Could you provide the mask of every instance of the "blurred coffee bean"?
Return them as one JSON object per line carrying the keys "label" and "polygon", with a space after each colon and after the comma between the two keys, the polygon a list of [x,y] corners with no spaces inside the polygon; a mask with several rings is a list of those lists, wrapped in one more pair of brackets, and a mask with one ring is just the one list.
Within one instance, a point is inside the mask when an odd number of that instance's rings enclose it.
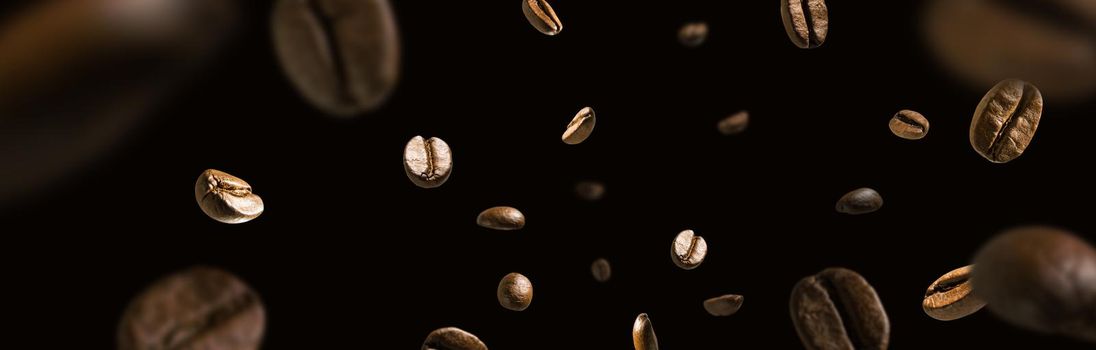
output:
{"label": "blurred coffee bean", "polygon": [[530,280],[525,276],[519,273],[509,273],[501,279],[497,289],[497,299],[502,307],[514,311],[522,311],[529,307],[532,301],[533,295],[533,287]]}
{"label": "blurred coffee bean", "polygon": [[796,46],[805,49],[818,47],[825,42],[828,31],[828,9],[824,0],[781,0],[781,14],[787,35]]}
{"label": "blurred coffee bean", "polygon": [[633,343],[636,350],[658,350],[658,342],[652,325],[646,313],[640,313],[634,322],[632,331]]}
{"label": "blurred coffee bean", "polygon": [[576,184],[576,193],[580,199],[591,201],[596,201],[602,198],[605,192],[605,186],[601,182],[595,181],[581,181]]}
{"label": "blurred coffee bean", "polygon": [[705,240],[701,236],[696,236],[692,230],[684,230],[677,235],[674,240],[671,247],[671,257],[674,264],[679,267],[686,270],[692,270],[699,266],[703,261],[706,256],[708,248]]}
{"label": "blurred coffee bean", "polygon": [[209,349],[229,349],[250,350],[259,349],[265,326],[265,311],[258,295],[242,281],[228,272],[208,267],[195,267],[169,276],[155,283],[134,299],[125,310],[118,332],[118,350]]}
{"label": "blurred coffee bean", "polygon": [[725,135],[734,135],[743,132],[747,128],[749,121],[749,113],[746,111],[740,111],[721,120],[717,125],[719,132]]}
{"label": "blurred coffee bean", "polygon": [[596,281],[602,283],[606,282],[610,279],[611,275],[611,266],[607,259],[599,258],[593,262],[591,266],[591,271],[593,276]]}
{"label": "blurred coffee bean", "polygon": [[842,196],[836,203],[835,208],[837,212],[846,214],[855,215],[870,213],[879,210],[883,204],[883,199],[876,191],[870,188],[860,188],[849,192]]}
{"label": "blurred coffee bean", "polygon": [[932,283],[927,289],[922,305],[924,312],[932,318],[943,321],[950,321],[965,317],[979,311],[986,303],[973,294],[970,281],[970,274],[973,265],[969,265],[947,273]]}
{"label": "blurred coffee bean", "polygon": [[517,209],[512,207],[502,206],[496,206],[482,211],[477,217],[476,221],[479,226],[491,229],[500,230],[518,230],[525,226],[525,216]]}
{"label": "blurred coffee bean", "polygon": [[560,33],[563,25],[548,2],[544,0],[522,0],[522,10],[530,24],[540,32],[547,35],[552,36]]}
{"label": "blurred coffee bean", "polygon": [[999,83],[986,94],[978,105],[971,123],[969,136],[971,145],[978,153],[991,162],[998,163],[1009,162],[1022,154],[1031,141],[1039,124],[1043,108],[1043,101],[1040,91],[1032,84],[1018,80],[1007,80]]}
{"label": "blurred coffee bean", "polygon": [[735,314],[740,308],[744,300],[743,296],[734,294],[730,294],[708,299],[703,302],[704,309],[712,316],[727,316]]}
{"label": "blurred coffee bean", "polygon": [[487,350],[486,345],[474,335],[458,328],[454,327],[447,327],[434,330],[428,335],[423,344],[421,350]]}
{"label": "blurred coffee bean", "polygon": [[198,204],[202,211],[211,218],[223,223],[234,224],[247,222],[258,217],[264,210],[264,205],[262,199],[252,192],[251,186],[244,180],[218,170],[208,169],[201,174],[195,183],[195,196]]}
{"label": "blurred coffee bean", "polygon": [[927,135],[929,128],[929,122],[922,114],[915,111],[907,110],[901,110],[893,116],[889,123],[889,127],[893,134],[901,138],[911,140],[917,140],[923,138]]}
{"label": "blurred coffee bean", "polygon": [[438,187],[445,183],[449,177],[453,166],[452,154],[448,145],[442,139],[434,137],[426,139],[420,136],[415,136],[406,144],[404,152],[404,167],[405,173],[414,184],[423,188],[433,188]]}
{"label": "blurred coffee bean", "polygon": [[572,121],[568,124],[562,137],[563,142],[570,145],[579,144],[586,140],[592,132],[596,122],[595,113],[593,109],[589,107],[584,107],[573,117]]}
{"label": "blurred coffee bean", "polygon": [[801,341],[807,350],[854,349],[887,349],[889,342],[890,322],[874,289],[864,278],[854,271],[842,268],[828,268],[816,274],[800,280],[793,289],[790,304],[792,320]]}
{"label": "blurred coffee bean", "polygon": [[678,40],[683,46],[693,48],[700,46],[705,42],[708,34],[708,25],[704,22],[691,22],[683,25],[678,32]]}

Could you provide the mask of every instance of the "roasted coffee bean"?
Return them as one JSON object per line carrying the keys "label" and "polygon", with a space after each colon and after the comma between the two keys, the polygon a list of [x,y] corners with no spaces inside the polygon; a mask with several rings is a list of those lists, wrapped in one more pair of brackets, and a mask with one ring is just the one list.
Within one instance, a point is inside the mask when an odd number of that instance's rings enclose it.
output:
{"label": "roasted coffee bean", "polygon": [[573,145],[581,143],[589,137],[593,130],[596,122],[594,110],[589,107],[585,107],[576,114],[568,125],[562,136],[563,143]]}
{"label": "roasted coffee bean", "polygon": [[801,48],[816,48],[825,42],[828,31],[828,9],[824,0],[781,0],[781,13],[786,33],[794,44]]}
{"label": "roasted coffee bean", "polygon": [[973,264],[949,272],[935,281],[928,287],[922,305],[924,312],[932,318],[943,321],[950,321],[965,317],[976,312],[985,306],[985,302],[975,296],[971,289],[970,274]]}
{"label": "roasted coffee bean", "polygon": [[735,314],[740,308],[743,302],[743,296],[731,294],[721,296],[708,299],[703,302],[704,309],[712,316],[727,316]]}
{"label": "roasted coffee bean", "polygon": [[901,138],[911,140],[917,140],[926,136],[929,130],[929,121],[921,114],[915,111],[907,110],[901,110],[893,116],[889,123],[889,127],[893,134]]}
{"label": "roasted coffee bean", "polygon": [[605,258],[600,258],[595,260],[591,266],[591,271],[593,276],[596,281],[602,283],[606,282],[610,279],[611,275],[611,265]]}
{"label": "roasted coffee bean", "polygon": [[879,210],[883,204],[883,199],[876,191],[870,188],[860,188],[849,192],[842,196],[836,203],[835,208],[837,212],[853,215],[865,214]]}
{"label": "roasted coffee bean", "polygon": [[395,17],[387,0],[279,0],[274,7],[271,21],[274,45],[283,71],[301,95],[316,108],[328,114],[339,116],[351,116],[376,109],[386,100],[396,86],[399,74],[400,48]]}
{"label": "roasted coffee bean", "polygon": [[708,25],[704,22],[691,22],[685,24],[679,29],[678,36],[679,42],[684,46],[692,48],[702,45],[706,40],[708,33]]}
{"label": "roasted coffee bean", "polygon": [[221,171],[212,169],[208,169],[201,174],[195,183],[195,197],[200,208],[207,216],[220,222],[234,224],[247,222],[258,217],[264,210],[264,204],[261,198],[252,192],[252,188],[246,181]]}
{"label": "roasted coffee bean", "polygon": [[416,136],[407,143],[404,152],[404,167],[406,175],[416,185],[423,188],[433,188],[441,186],[449,178],[453,165],[452,154],[448,145],[442,139],[434,137],[426,139],[420,136]]}
{"label": "roasted coffee bean", "polygon": [[740,111],[723,119],[716,125],[719,132],[725,135],[731,135],[743,132],[747,128],[749,121],[749,113],[746,111]]}
{"label": "roasted coffee bean", "polygon": [[683,269],[689,270],[694,269],[700,265],[706,256],[708,248],[704,239],[700,236],[696,236],[692,230],[684,230],[676,236],[671,246],[671,257],[674,264]]}
{"label": "roasted coffee bean", "polygon": [[421,350],[487,350],[487,346],[479,339],[474,335],[458,328],[454,327],[448,327],[435,330],[428,335],[423,344]]}
{"label": "roasted coffee bean", "polygon": [[888,348],[890,325],[884,308],[872,286],[861,276],[855,272],[844,268],[828,268],[815,275],[800,280],[793,289],[790,302],[791,317],[799,337],[807,350],[853,349],[884,349]]}
{"label": "roasted coffee bean", "polygon": [[501,279],[497,289],[497,299],[502,307],[514,311],[522,311],[529,307],[532,301],[533,295],[533,287],[530,280],[525,276],[519,273],[509,273]]}
{"label": "roasted coffee bean", "polygon": [[653,327],[646,313],[641,313],[636,319],[633,325],[632,335],[633,339],[633,343],[636,350],[656,350],[659,348],[657,338],[653,329]]}
{"label": "roasted coffee bean", "polygon": [[517,209],[512,207],[502,206],[496,206],[482,211],[477,217],[476,221],[479,226],[491,229],[500,230],[517,230],[522,228],[525,224],[525,216]]}
{"label": "roasted coffee bean", "polygon": [[581,181],[576,184],[576,193],[580,199],[591,201],[596,201],[602,198],[605,192],[605,187],[601,182],[593,181]]}
{"label": "roasted coffee bean", "polygon": [[259,348],[265,328],[265,311],[258,295],[242,281],[228,272],[208,267],[195,267],[169,276],[155,283],[134,299],[125,310],[118,332],[118,350],[209,349],[229,349],[252,350]]}
{"label": "roasted coffee bean", "polygon": [[986,302],[990,311],[1000,318],[1019,327],[1046,333],[1062,334],[1096,342],[1096,249],[1075,235],[1055,228],[1030,226],[1008,230],[989,240],[975,255],[971,281],[975,294]]}
{"label": "roasted coffee bean", "polygon": [[978,105],[970,126],[970,143],[977,152],[989,161],[996,163],[1008,162],[1020,156],[1028,146],[1032,139],[1040,121],[1043,108],[1043,100],[1040,92],[1034,85],[1020,80],[1007,80],[999,83],[986,94]]}
{"label": "roasted coffee bean", "polygon": [[540,32],[547,35],[552,36],[560,33],[562,29],[562,24],[552,8],[546,0],[522,0],[522,10],[530,24]]}

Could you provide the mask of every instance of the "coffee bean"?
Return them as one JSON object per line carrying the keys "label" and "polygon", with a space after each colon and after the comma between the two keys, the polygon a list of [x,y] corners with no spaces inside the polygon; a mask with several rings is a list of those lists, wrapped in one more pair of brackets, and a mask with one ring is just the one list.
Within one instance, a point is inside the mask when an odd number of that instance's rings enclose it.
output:
{"label": "coffee bean", "polygon": [[969,278],[972,264],[949,272],[932,283],[927,289],[922,305],[924,312],[932,318],[943,321],[950,321],[965,317],[976,312],[985,306],[985,302],[973,294]]}
{"label": "coffee bean", "polygon": [[1059,229],[1035,226],[1029,226],[1008,230],[989,240],[975,255],[971,281],[975,294],[986,302],[990,311],[1000,318],[1016,326],[1039,332],[1061,334],[1096,342],[1096,249],[1075,235]]}
{"label": "coffee bean", "polygon": [[749,121],[749,113],[746,111],[740,111],[723,119],[716,125],[719,132],[725,135],[734,135],[743,132],[747,128]]}
{"label": "coffee bean", "polygon": [[837,212],[853,215],[857,215],[869,213],[879,210],[883,204],[883,199],[876,191],[870,188],[860,188],[849,192],[842,196],[836,203],[835,208]]}
{"label": "coffee bean", "polygon": [[974,149],[987,160],[996,163],[1008,162],[1021,155],[1028,146],[1039,124],[1043,107],[1043,100],[1040,92],[1034,85],[1020,80],[1006,80],[999,83],[986,94],[978,105],[970,126],[970,142]]}
{"label": "coffee bean", "polygon": [[901,110],[893,116],[889,123],[889,127],[893,134],[901,138],[911,140],[917,140],[926,136],[929,129],[929,122],[923,115],[915,111],[907,110]]}
{"label": "coffee bean", "polygon": [[594,110],[589,107],[585,107],[576,114],[568,125],[562,137],[563,142],[570,145],[580,144],[589,137],[593,130],[596,122]]}
{"label": "coffee bean", "polygon": [[685,24],[679,29],[678,36],[679,42],[684,46],[694,48],[703,44],[706,40],[708,33],[708,25],[704,22],[691,22]]}
{"label": "coffee bean", "polygon": [[606,282],[610,279],[611,275],[611,265],[606,259],[602,258],[597,258],[591,266],[591,271],[593,276],[596,281],[602,283]]}
{"label": "coffee bean", "polygon": [[530,280],[525,276],[519,273],[509,273],[501,279],[497,289],[497,299],[502,307],[514,311],[522,311],[529,307],[532,301],[533,295],[533,287]]}
{"label": "coffee bean", "polygon": [[689,270],[694,269],[700,265],[706,256],[708,248],[706,242],[702,237],[694,235],[693,230],[684,230],[676,236],[671,246],[671,257],[674,264],[683,269]]}
{"label": "coffee bean", "polygon": [[125,310],[118,332],[118,350],[205,349],[258,349],[263,336],[265,324],[265,311],[258,295],[242,281],[228,272],[208,267],[195,267],[169,276],[155,283],[135,298]]}
{"label": "coffee bean", "polygon": [[581,181],[576,184],[576,193],[580,199],[591,201],[597,201],[605,194],[605,186],[601,182],[593,181]]}
{"label": "coffee bean", "polygon": [[387,0],[277,0],[271,19],[274,44],[282,69],[300,94],[317,109],[335,116],[350,116],[376,109],[388,98],[397,83],[399,72],[400,48],[395,17]]}
{"label": "coffee bean", "polygon": [[482,211],[477,217],[476,221],[479,226],[491,229],[500,230],[517,230],[522,228],[525,224],[525,216],[517,209],[512,207],[500,206],[496,206]]}
{"label": "coffee bean", "polygon": [[487,350],[487,346],[479,339],[474,335],[458,328],[454,327],[448,327],[435,330],[428,335],[423,344],[421,350]]}
{"label": "coffee bean", "polygon": [[247,222],[258,217],[264,210],[264,204],[261,198],[252,192],[251,186],[243,180],[234,176],[218,170],[208,169],[201,174],[195,183],[195,197],[200,208],[208,217],[223,223],[235,224]]}
{"label": "coffee bean", "polygon": [[636,319],[633,325],[632,335],[633,339],[633,343],[636,350],[656,350],[659,348],[657,338],[653,329],[653,327],[646,313],[641,313]]}
{"label": "coffee bean", "polygon": [[522,0],[522,9],[529,23],[540,32],[547,35],[552,36],[560,33],[562,29],[562,24],[552,8],[546,0]]}
{"label": "coffee bean", "polygon": [[727,316],[735,314],[740,308],[743,302],[743,296],[731,294],[721,296],[708,299],[703,302],[704,309],[712,316]]}
{"label": "coffee bean", "polygon": [[415,136],[406,144],[404,152],[404,167],[406,175],[416,185],[423,188],[436,188],[445,183],[449,177],[453,166],[452,155],[450,148],[442,139],[434,137],[426,139],[420,136]]}
{"label": "coffee bean", "polygon": [[844,268],[828,268],[815,275],[804,278],[797,283],[791,295],[790,306],[792,320],[801,341],[807,350],[852,349],[884,349],[888,348],[890,326],[886,313],[874,289],[864,278],[855,272]]}
{"label": "coffee bean", "polygon": [[796,46],[802,48],[816,48],[825,42],[828,31],[828,9],[824,0],[781,0],[781,14],[787,35]]}

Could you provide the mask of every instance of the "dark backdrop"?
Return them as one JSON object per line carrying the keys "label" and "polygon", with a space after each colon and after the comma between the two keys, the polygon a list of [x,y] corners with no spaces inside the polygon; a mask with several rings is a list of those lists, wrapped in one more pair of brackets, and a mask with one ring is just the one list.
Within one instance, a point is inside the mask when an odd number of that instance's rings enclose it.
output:
{"label": "dark backdrop", "polygon": [[[110,153],[65,182],[3,210],[7,319],[16,323],[15,336],[47,343],[44,348],[112,348],[118,319],[129,298],[158,277],[195,264],[216,265],[237,273],[260,293],[269,312],[265,349],[375,348],[414,349],[435,327],[458,326],[479,336],[493,349],[550,348],[631,348],[630,329],[637,314],[648,312],[663,348],[800,348],[788,314],[787,301],[795,281],[831,265],[857,269],[875,286],[891,318],[893,348],[1082,348],[1081,343],[1017,330],[984,311],[954,322],[933,321],[919,307],[925,287],[941,274],[966,264],[981,242],[1004,229],[1021,224],[1053,224],[1093,239],[1091,146],[1094,104],[1065,106],[1048,99],[1041,127],[1024,155],[1010,164],[992,164],[975,153],[966,139],[972,112],[988,86],[969,87],[952,80],[936,65],[919,38],[916,1],[892,1],[869,6],[856,1],[831,1],[831,36],[820,50],[795,49],[783,31],[776,1],[553,1],[565,29],[555,38],[536,33],[514,1],[395,1],[403,45],[402,78],[392,99],[378,111],[348,121],[327,117],[306,105],[284,79],[272,53],[265,2],[250,3],[245,33],[209,70],[151,116]],[[192,191],[194,180],[206,168],[218,168],[247,180],[266,203],[266,212],[254,222],[230,226],[210,220],[197,208]],[[454,149],[455,169],[445,186],[428,190],[412,186],[400,166],[403,145],[414,135],[442,137]],[[711,253],[697,270],[675,268],[667,255],[672,237],[682,229],[694,229],[707,240]],[[524,313],[502,309],[494,297],[498,280],[509,271],[525,273],[535,285],[534,302]],[[835,213],[833,203],[845,192],[864,185],[878,189],[886,203],[880,212],[856,217]],[[527,227],[513,232],[491,231],[474,225],[477,212],[494,205],[513,205],[527,214]],[[919,141],[900,140],[887,130],[888,118],[902,108],[919,110],[932,121],[929,137]],[[597,128],[584,144],[569,147],[559,140],[566,124],[583,105],[597,110]],[[740,313],[723,319],[706,315],[700,301],[729,292],[746,296]],[[677,27],[692,19],[710,23],[710,40],[697,50],[676,43]],[[716,132],[716,121],[743,108],[753,117],[746,133],[728,138]],[[608,191],[600,203],[575,199],[573,185],[584,178],[605,181]],[[606,285],[594,282],[588,268],[597,256],[610,259],[614,275]]]}

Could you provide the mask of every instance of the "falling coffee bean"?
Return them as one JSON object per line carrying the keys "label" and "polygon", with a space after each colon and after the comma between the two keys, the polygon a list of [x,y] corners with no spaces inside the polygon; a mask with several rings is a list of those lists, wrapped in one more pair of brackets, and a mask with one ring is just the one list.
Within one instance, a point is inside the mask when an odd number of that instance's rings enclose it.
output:
{"label": "falling coffee bean", "polygon": [[242,281],[228,272],[208,267],[195,267],[169,276],[155,283],[134,299],[125,310],[118,332],[118,350],[206,349],[231,349],[254,350],[259,348],[265,328],[265,311],[258,295]]}
{"label": "falling coffee bean", "polygon": [[530,280],[525,276],[519,273],[509,273],[501,279],[497,289],[497,299],[502,307],[514,311],[522,311],[529,307],[532,301],[533,295],[533,287]]}
{"label": "falling coffee bean", "polygon": [[641,313],[636,319],[633,325],[632,335],[633,339],[633,343],[636,350],[658,350],[658,342],[652,325],[646,313]]}
{"label": "falling coffee bean", "polygon": [[201,174],[195,183],[195,196],[201,210],[209,217],[223,223],[235,224],[247,222],[256,218],[264,212],[264,205],[262,199],[252,192],[251,186],[244,180],[218,170],[208,169]]}
{"label": "falling coffee bean", "polygon": [[426,139],[420,136],[415,136],[406,144],[404,152],[404,167],[406,175],[416,185],[423,188],[433,188],[441,186],[449,178],[453,165],[451,149],[442,139],[434,137]]}
{"label": "falling coffee bean", "polygon": [[592,132],[596,122],[594,110],[589,107],[585,107],[576,114],[568,125],[562,137],[563,142],[570,145],[575,145],[581,143],[587,139]]}
{"label": "falling coffee bean", "polygon": [[999,83],[986,94],[978,105],[970,126],[970,143],[977,152],[989,161],[996,163],[1008,162],[1020,156],[1029,145],[1039,124],[1043,108],[1043,100],[1040,92],[1034,85],[1020,80],[1006,80]]}
{"label": "falling coffee bean", "polygon": [[678,40],[683,46],[693,48],[700,46],[705,42],[708,34],[708,25],[704,22],[691,22],[683,25],[678,32]]}
{"label": "falling coffee bean", "polygon": [[603,258],[599,258],[594,261],[591,266],[591,271],[593,276],[596,281],[602,283],[606,282],[610,279],[611,275],[611,265],[607,260]]}
{"label": "falling coffee bean", "polygon": [[743,296],[731,294],[721,296],[708,299],[703,302],[704,309],[712,316],[727,316],[735,314],[740,308],[743,302]]}
{"label": "falling coffee bean", "polygon": [[671,257],[674,264],[683,269],[688,270],[694,269],[700,265],[706,256],[708,248],[704,239],[700,236],[696,236],[692,230],[684,230],[676,236],[671,246]]}
{"label": "falling coffee bean", "polygon": [[317,109],[336,116],[351,116],[378,108],[389,96],[397,83],[399,70],[400,50],[395,17],[387,0],[279,0],[274,7],[271,21],[274,45],[283,70],[298,92]]}
{"label": "falling coffee bean", "polygon": [[928,287],[922,305],[924,312],[932,318],[943,321],[950,321],[965,317],[976,312],[985,306],[985,302],[975,296],[971,289],[970,274],[973,264],[949,272],[935,281]]}
{"label": "falling coffee bean", "polygon": [[749,113],[746,111],[740,111],[721,120],[717,125],[719,132],[725,135],[734,135],[743,132],[747,128],[749,121]]}
{"label": "falling coffee bean", "polygon": [[474,335],[458,328],[454,327],[448,327],[435,330],[428,335],[423,344],[421,350],[487,350],[487,346],[479,339]]}
{"label": "falling coffee bean", "polygon": [[929,130],[929,122],[923,115],[915,111],[907,110],[901,110],[893,116],[889,123],[889,127],[893,134],[901,138],[911,140],[917,140],[926,136]]}
{"label": "falling coffee bean", "polygon": [[517,209],[512,207],[502,206],[496,206],[482,211],[477,217],[476,221],[479,226],[491,229],[500,230],[517,230],[522,228],[525,224],[525,216]]}
{"label": "falling coffee bean", "polygon": [[540,32],[547,35],[552,36],[560,33],[562,29],[562,24],[552,8],[546,0],[522,0],[522,9],[529,23]]}
{"label": "falling coffee bean", "polygon": [[870,213],[879,210],[883,204],[883,199],[876,191],[870,188],[860,188],[849,192],[841,197],[837,202],[835,206],[836,211],[845,214],[856,215]]}
{"label": "falling coffee bean", "polygon": [[576,193],[580,199],[591,201],[596,201],[602,198],[605,192],[605,187],[601,182],[593,181],[581,181],[576,184]]}
{"label": "falling coffee bean", "polygon": [[824,0],[781,0],[781,14],[787,35],[796,46],[802,48],[816,48],[825,42],[828,31],[828,9]]}
{"label": "falling coffee bean", "polygon": [[886,313],[874,289],[864,278],[855,272],[844,268],[828,268],[816,274],[800,280],[793,289],[790,302],[791,319],[806,350],[855,349],[884,349],[888,348],[890,326]]}

